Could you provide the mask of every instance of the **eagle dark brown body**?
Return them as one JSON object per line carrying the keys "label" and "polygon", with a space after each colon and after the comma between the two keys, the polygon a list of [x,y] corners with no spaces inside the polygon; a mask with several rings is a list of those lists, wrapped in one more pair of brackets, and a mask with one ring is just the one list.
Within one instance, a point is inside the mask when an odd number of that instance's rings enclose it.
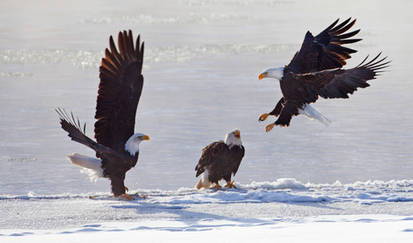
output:
{"label": "eagle dark brown body", "polygon": [[220,180],[224,179],[227,183],[226,187],[235,187],[234,182],[231,182],[231,177],[236,175],[245,152],[245,150],[241,143],[239,130],[236,130],[226,135],[226,141],[217,141],[210,144],[203,148],[201,156],[198,163],[195,168],[196,173],[196,177],[203,175],[201,179],[196,186],[198,189],[203,188],[209,188],[213,182],[217,188],[220,188],[219,183]]}

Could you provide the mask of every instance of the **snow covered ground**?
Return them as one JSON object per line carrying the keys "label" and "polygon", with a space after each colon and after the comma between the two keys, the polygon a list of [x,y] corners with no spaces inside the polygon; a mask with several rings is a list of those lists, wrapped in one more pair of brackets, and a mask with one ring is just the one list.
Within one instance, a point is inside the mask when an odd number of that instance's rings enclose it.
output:
{"label": "snow covered ground", "polygon": [[[128,0],[120,2],[104,0],[41,1],[1,0],[0,5],[0,163],[0,242],[73,242],[100,241],[104,242],[135,241],[168,242],[205,241],[233,242],[413,242],[413,108],[413,82],[410,78],[412,45],[411,1],[350,1],[204,0],[146,1]],[[87,133],[92,136],[99,63],[110,36],[124,29],[131,29],[145,40],[144,89],[138,110],[136,130],[150,135],[151,141],[142,145],[138,165],[127,174],[126,184],[132,191],[147,194],[146,200],[124,201],[111,198],[107,179],[90,184],[88,178],[66,160],[65,156],[74,152],[92,155],[92,151],[70,141],[59,126],[54,108],[63,107],[72,111],[88,124]],[[362,28],[359,37],[364,39],[353,47],[359,50],[348,63],[349,68],[356,65],[368,54],[373,55],[381,51],[393,61],[390,70],[371,83],[371,87],[358,91],[348,100],[319,100],[314,106],[333,121],[329,128],[303,117],[295,117],[290,128],[264,133],[265,124],[257,123],[259,114],[269,111],[280,97],[279,85],[269,80],[257,81],[257,74],[269,67],[286,65],[299,47],[306,31],[310,30],[316,34],[337,18],[344,19],[351,16],[358,19],[355,29]],[[194,169],[202,147],[215,140],[223,139],[224,133],[239,127],[247,151],[237,175],[239,190],[195,191]]]}
{"label": "snow covered ground", "polygon": [[[387,242],[390,238],[398,242],[409,242],[413,235],[413,181],[373,181],[350,184],[304,184],[293,179],[280,179],[273,182],[256,182],[246,185],[239,185],[239,189],[197,191],[191,188],[181,188],[173,191],[155,190],[141,190],[148,198],[129,201],[115,199],[107,193],[44,195],[33,194],[16,196],[6,195],[0,197],[0,206],[3,211],[0,223],[0,240],[7,242],[52,242],[56,240],[67,242],[82,242],[93,239],[105,242],[115,242],[121,239],[144,239],[153,242],[176,242],[189,241],[194,237],[198,237],[200,242],[207,242],[211,239],[220,239],[224,242],[248,242],[255,239],[261,242],[271,242],[275,239],[280,242],[331,242],[332,238],[336,242]],[[93,194],[93,199],[88,198]]]}
{"label": "snow covered ground", "polygon": [[28,231],[16,233],[0,238],[6,242],[97,242],[141,241],[150,242],[191,242],[195,240],[199,242],[209,242],[213,241],[222,242],[323,242],[411,242],[413,231],[412,223],[413,218],[382,215],[377,216],[365,215],[344,216],[325,216],[311,217],[298,220],[294,219],[274,220],[252,220],[246,223],[230,219],[214,220],[207,219],[200,221],[195,225],[177,221],[150,221],[137,224],[124,223],[108,223],[85,225],[78,228],[72,228],[62,231],[39,231],[35,233]]}

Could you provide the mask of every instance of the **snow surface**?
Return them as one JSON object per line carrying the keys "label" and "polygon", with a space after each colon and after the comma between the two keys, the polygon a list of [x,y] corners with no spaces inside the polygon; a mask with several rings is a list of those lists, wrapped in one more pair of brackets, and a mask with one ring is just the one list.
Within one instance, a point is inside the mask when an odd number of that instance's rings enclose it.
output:
{"label": "snow surface", "polygon": [[172,242],[211,242],[211,240],[219,242],[330,242],[406,242],[412,241],[413,227],[412,218],[383,215],[378,216],[364,215],[356,215],[352,216],[322,216],[306,218],[299,220],[264,220],[244,222],[234,221],[230,219],[215,220],[207,219],[199,222],[195,225],[189,225],[184,222],[174,221],[150,221],[137,224],[126,223],[98,224],[84,225],[78,228],[71,228],[64,231],[26,231],[18,233],[4,232],[10,235],[0,238],[6,242],[59,242],[63,243],[70,242],[114,242],[127,241]]}
{"label": "snow surface", "polygon": [[[348,1],[210,0],[141,1],[127,0],[121,2],[102,0],[40,1],[2,0],[0,6],[0,158],[0,242],[96,242],[142,241],[161,242],[205,242],[214,239],[231,242],[412,242],[413,236],[413,135],[412,82],[410,78],[412,45],[411,1]],[[110,197],[108,180],[90,183],[87,177],[66,160],[66,155],[76,152],[93,157],[93,152],[69,139],[59,126],[55,108],[62,107],[72,111],[87,123],[87,133],[92,137],[99,63],[109,36],[123,29],[131,29],[145,40],[144,88],[137,114],[136,132],[148,134],[152,140],[141,145],[139,163],[127,174],[126,183],[131,191],[149,195],[145,200],[123,201]],[[359,37],[364,40],[353,45],[358,50],[348,62],[349,67],[355,66],[368,54],[373,55],[381,51],[393,61],[390,69],[371,83],[371,87],[357,91],[349,100],[320,100],[313,106],[333,122],[328,128],[303,116],[294,118],[290,128],[265,133],[265,126],[271,119],[263,123],[257,121],[260,114],[271,110],[281,96],[278,84],[271,80],[257,80],[258,74],[268,68],[286,65],[299,47],[306,31],[316,34],[337,18],[344,19],[351,16],[358,19],[355,28],[362,28]],[[235,179],[239,190],[195,190],[194,168],[203,147],[210,142],[223,139],[225,134],[236,127],[240,129],[246,154]]]}
{"label": "snow surface", "polygon": [[[26,195],[0,195],[0,206],[3,211],[0,223],[0,240],[19,240],[23,242],[35,240],[47,242],[58,239],[63,242],[75,240],[81,242],[91,238],[101,239],[105,242],[115,242],[118,238],[141,237],[154,242],[190,240],[194,233],[205,243],[209,237],[220,237],[227,242],[246,242],[257,237],[263,241],[270,242],[275,237],[282,242],[299,242],[303,239],[309,242],[327,242],[333,238],[338,242],[351,242],[356,239],[372,242],[384,242],[391,238],[405,242],[412,237],[413,225],[413,181],[372,181],[343,184],[337,182],[333,184],[305,184],[289,177],[271,182],[256,182],[246,185],[238,185],[239,189],[215,190],[197,190],[190,188],[182,188],[170,191],[160,190],[140,190],[139,194],[146,194],[148,198],[126,201],[114,198],[108,193],[45,195],[30,194]],[[352,231],[358,234],[347,234]]]}

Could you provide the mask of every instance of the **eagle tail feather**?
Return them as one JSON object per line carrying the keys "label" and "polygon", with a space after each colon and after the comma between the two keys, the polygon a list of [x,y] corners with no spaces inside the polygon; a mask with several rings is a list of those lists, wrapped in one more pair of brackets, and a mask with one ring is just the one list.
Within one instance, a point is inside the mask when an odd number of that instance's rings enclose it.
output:
{"label": "eagle tail feather", "polygon": [[202,175],[199,181],[198,182],[195,187],[199,190],[203,188],[207,188],[206,189],[211,187],[212,183],[209,181],[208,177],[208,173],[206,170]]}
{"label": "eagle tail feather", "polygon": [[304,115],[313,120],[313,119],[317,120],[326,126],[329,126],[331,123],[331,121],[317,110],[313,107],[308,104],[304,104],[303,108],[299,108],[299,113]]}
{"label": "eagle tail feather", "polygon": [[103,177],[103,175],[102,160],[100,159],[90,157],[76,153],[73,154],[68,156],[68,158],[70,162],[83,168],[82,173],[84,173],[88,174],[90,180],[92,181],[96,181],[98,177]]}

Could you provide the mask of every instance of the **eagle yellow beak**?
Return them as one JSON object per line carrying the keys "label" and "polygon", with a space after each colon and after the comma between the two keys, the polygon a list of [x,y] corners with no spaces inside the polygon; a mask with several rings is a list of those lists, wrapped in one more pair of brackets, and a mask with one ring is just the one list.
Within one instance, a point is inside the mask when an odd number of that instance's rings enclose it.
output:
{"label": "eagle yellow beak", "polygon": [[258,79],[260,80],[266,77],[267,77],[267,72],[265,72],[260,74],[259,73]]}
{"label": "eagle yellow beak", "polygon": [[150,140],[150,137],[146,135],[144,135],[139,138],[142,140]]}
{"label": "eagle yellow beak", "polygon": [[238,138],[240,138],[240,131],[238,130],[234,132],[234,136]]}

